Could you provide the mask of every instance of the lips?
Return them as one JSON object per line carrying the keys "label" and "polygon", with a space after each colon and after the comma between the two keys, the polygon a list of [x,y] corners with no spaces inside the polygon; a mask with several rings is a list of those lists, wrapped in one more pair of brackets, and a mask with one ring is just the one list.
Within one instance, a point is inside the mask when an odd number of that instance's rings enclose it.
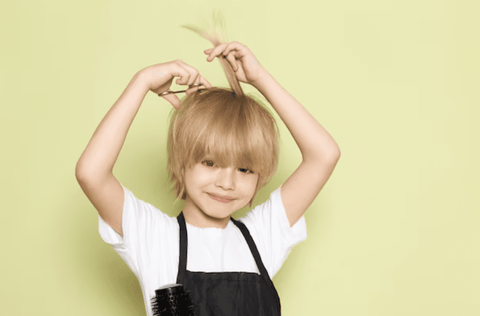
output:
{"label": "lips", "polygon": [[208,193],[216,197],[223,199],[231,200],[234,198],[232,197],[226,196],[216,195],[218,194],[214,194]]}
{"label": "lips", "polygon": [[232,197],[224,196],[218,196],[213,194],[207,193],[211,198],[217,201],[225,203],[229,203],[229,202],[233,201],[233,199]]}

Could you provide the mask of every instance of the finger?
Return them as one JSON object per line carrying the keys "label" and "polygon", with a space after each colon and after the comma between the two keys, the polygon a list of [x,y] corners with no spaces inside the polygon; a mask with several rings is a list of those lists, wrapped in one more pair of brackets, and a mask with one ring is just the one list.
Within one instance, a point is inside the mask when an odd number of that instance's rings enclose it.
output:
{"label": "finger", "polygon": [[202,76],[199,77],[199,82],[203,84],[206,88],[212,88],[212,86],[207,79],[206,79]]}
{"label": "finger", "polygon": [[183,61],[181,60],[177,61],[190,73],[190,76],[186,83],[183,84],[187,85],[191,85],[198,82],[197,79],[199,76],[199,71],[195,68],[189,65]]}
{"label": "finger", "polygon": [[200,75],[198,75],[195,80],[195,83],[191,85],[189,85],[189,88],[185,91],[187,96],[195,92],[201,87],[202,87],[203,83],[201,82],[200,81]]}
{"label": "finger", "polygon": [[209,53],[210,55],[210,52],[214,49],[212,48],[204,50],[204,53],[208,55]]}
{"label": "finger", "polygon": [[195,92],[199,90],[199,89],[212,88],[212,86],[205,78],[200,75],[199,75],[196,81],[196,83],[200,83],[204,86],[199,85],[188,89],[186,90],[186,94],[188,95]]}
{"label": "finger", "polygon": [[178,60],[172,64],[173,68],[171,72],[173,76],[178,77],[176,81],[174,82],[179,85],[183,85],[187,83],[190,79],[190,72],[185,69],[185,66]]}
{"label": "finger", "polygon": [[232,67],[234,71],[237,71],[238,69],[238,65],[234,55],[235,55],[234,51],[231,51],[227,56],[226,58]]}
{"label": "finger", "polygon": [[174,94],[168,94],[161,97],[167,100],[167,101],[173,105],[175,109],[179,110],[181,106],[181,102],[179,98]]}
{"label": "finger", "polygon": [[210,52],[208,58],[207,56],[207,61],[212,61],[215,57],[220,56],[223,51],[227,45],[228,44],[224,43],[217,46]]}
{"label": "finger", "polygon": [[227,56],[229,54],[233,51],[234,53],[234,57],[237,58],[242,58],[246,53],[247,47],[242,44],[238,42],[235,41],[230,43],[224,48],[223,55]]}

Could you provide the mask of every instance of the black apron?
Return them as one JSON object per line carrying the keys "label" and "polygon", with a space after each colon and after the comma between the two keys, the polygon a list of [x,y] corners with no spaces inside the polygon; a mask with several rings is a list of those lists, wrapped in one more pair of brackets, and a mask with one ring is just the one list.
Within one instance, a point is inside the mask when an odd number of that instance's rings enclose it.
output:
{"label": "black apron", "polygon": [[176,283],[183,285],[185,289],[190,291],[195,309],[195,316],[281,316],[281,305],[277,292],[263,264],[256,246],[248,230],[244,224],[230,217],[233,222],[241,231],[254,258],[260,274],[249,272],[193,272],[186,270],[187,262],[187,249],[188,243],[186,225],[182,211],[177,218],[180,229],[180,245],[178,274]]}

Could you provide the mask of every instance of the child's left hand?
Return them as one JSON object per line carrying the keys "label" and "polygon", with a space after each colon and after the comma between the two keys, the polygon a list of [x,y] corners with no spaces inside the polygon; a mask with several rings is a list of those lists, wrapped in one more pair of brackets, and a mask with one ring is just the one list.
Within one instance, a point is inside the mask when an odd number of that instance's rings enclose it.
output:
{"label": "child's left hand", "polygon": [[232,67],[238,80],[244,83],[248,83],[255,86],[255,83],[259,82],[268,72],[262,67],[249,48],[238,42],[232,41],[234,42],[221,44],[213,48],[205,50],[204,53],[208,55],[207,61],[211,62],[215,57],[226,58]]}

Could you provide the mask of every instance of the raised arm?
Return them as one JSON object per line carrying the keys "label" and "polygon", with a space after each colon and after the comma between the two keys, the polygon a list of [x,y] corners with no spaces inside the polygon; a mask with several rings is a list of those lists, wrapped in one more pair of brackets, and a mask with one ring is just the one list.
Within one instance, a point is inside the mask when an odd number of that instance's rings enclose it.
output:
{"label": "raised arm", "polygon": [[[143,69],[134,75],[130,82],[119,98],[105,116],[95,131],[88,145],[77,163],[75,172],[77,180],[87,196],[104,220],[122,236],[122,233],[123,189],[113,175],[113,168],[123,145],[130,127],[141,105],[146,94],[151,90],[156,93],[167,91],[171,85],[174,77],[179,77],[175,83],[185,85],[192,85],[196,82],[201,82],[207,87],[211,87],[210,83],[200,76],[197,70],[180,60],[153,65]],[[180,105],[180,101],[177,96],[169,94],[163,97],[177,109]],[[187,94],[194,92],[199,87],[194,87],[187,90]]]}
{"label": "raised arm", "polygon": [[340,149],[332,137],[299,102],[290,95],[268,72],[262,79],[256,82],[255,86],[265,97],[274,108],[292,135],[302,154],[303,159],[300,165],[281,187],[281,196],[291,227],[302,217],[306,210],[313,202],[331,175],[340,157]]}
{"label": "raised arm", "polygon": [[145,96],[149,90],[141,76],[141,72],[137,72],[119,98],[106,114],[96,129],[91,139],[76,165],[76,172],[77,178],[101,178],[112,174],[114,165],[117,159],[125,140],[130,127],[141,105]]}
{"label": "raised arm", "polygon": [[290,225],[293,226],[313,202],[331,175],[340,156],[340,151],[339,147],[331,136],[301,104],[296,100],[263,68],[250,50],[242,44],[237,42],[232,42],[228,44],[222,44],[203,52],[208,55],[207,61],[212,61],[215,57],[226,58],[232,66],[239,81],[253,85],[269,102],[290,131],[302,154],[303,159],[300,165],[281,187],[281,195]]}
{"label": "raised arm", "polygon": [[127,135],[129,129],[148,90],[139,72],[132,79],[117,101],[110,109],[101,122],[95,131],[89,143],[77,163],[75,173],[78,182],[87,197],[97,210],[102,219],[107,223],[121,236],[123,236],[122,223],[122,218],[124,199],[124,194],[123,189],[120,183],[113,175],[113,168]]}

